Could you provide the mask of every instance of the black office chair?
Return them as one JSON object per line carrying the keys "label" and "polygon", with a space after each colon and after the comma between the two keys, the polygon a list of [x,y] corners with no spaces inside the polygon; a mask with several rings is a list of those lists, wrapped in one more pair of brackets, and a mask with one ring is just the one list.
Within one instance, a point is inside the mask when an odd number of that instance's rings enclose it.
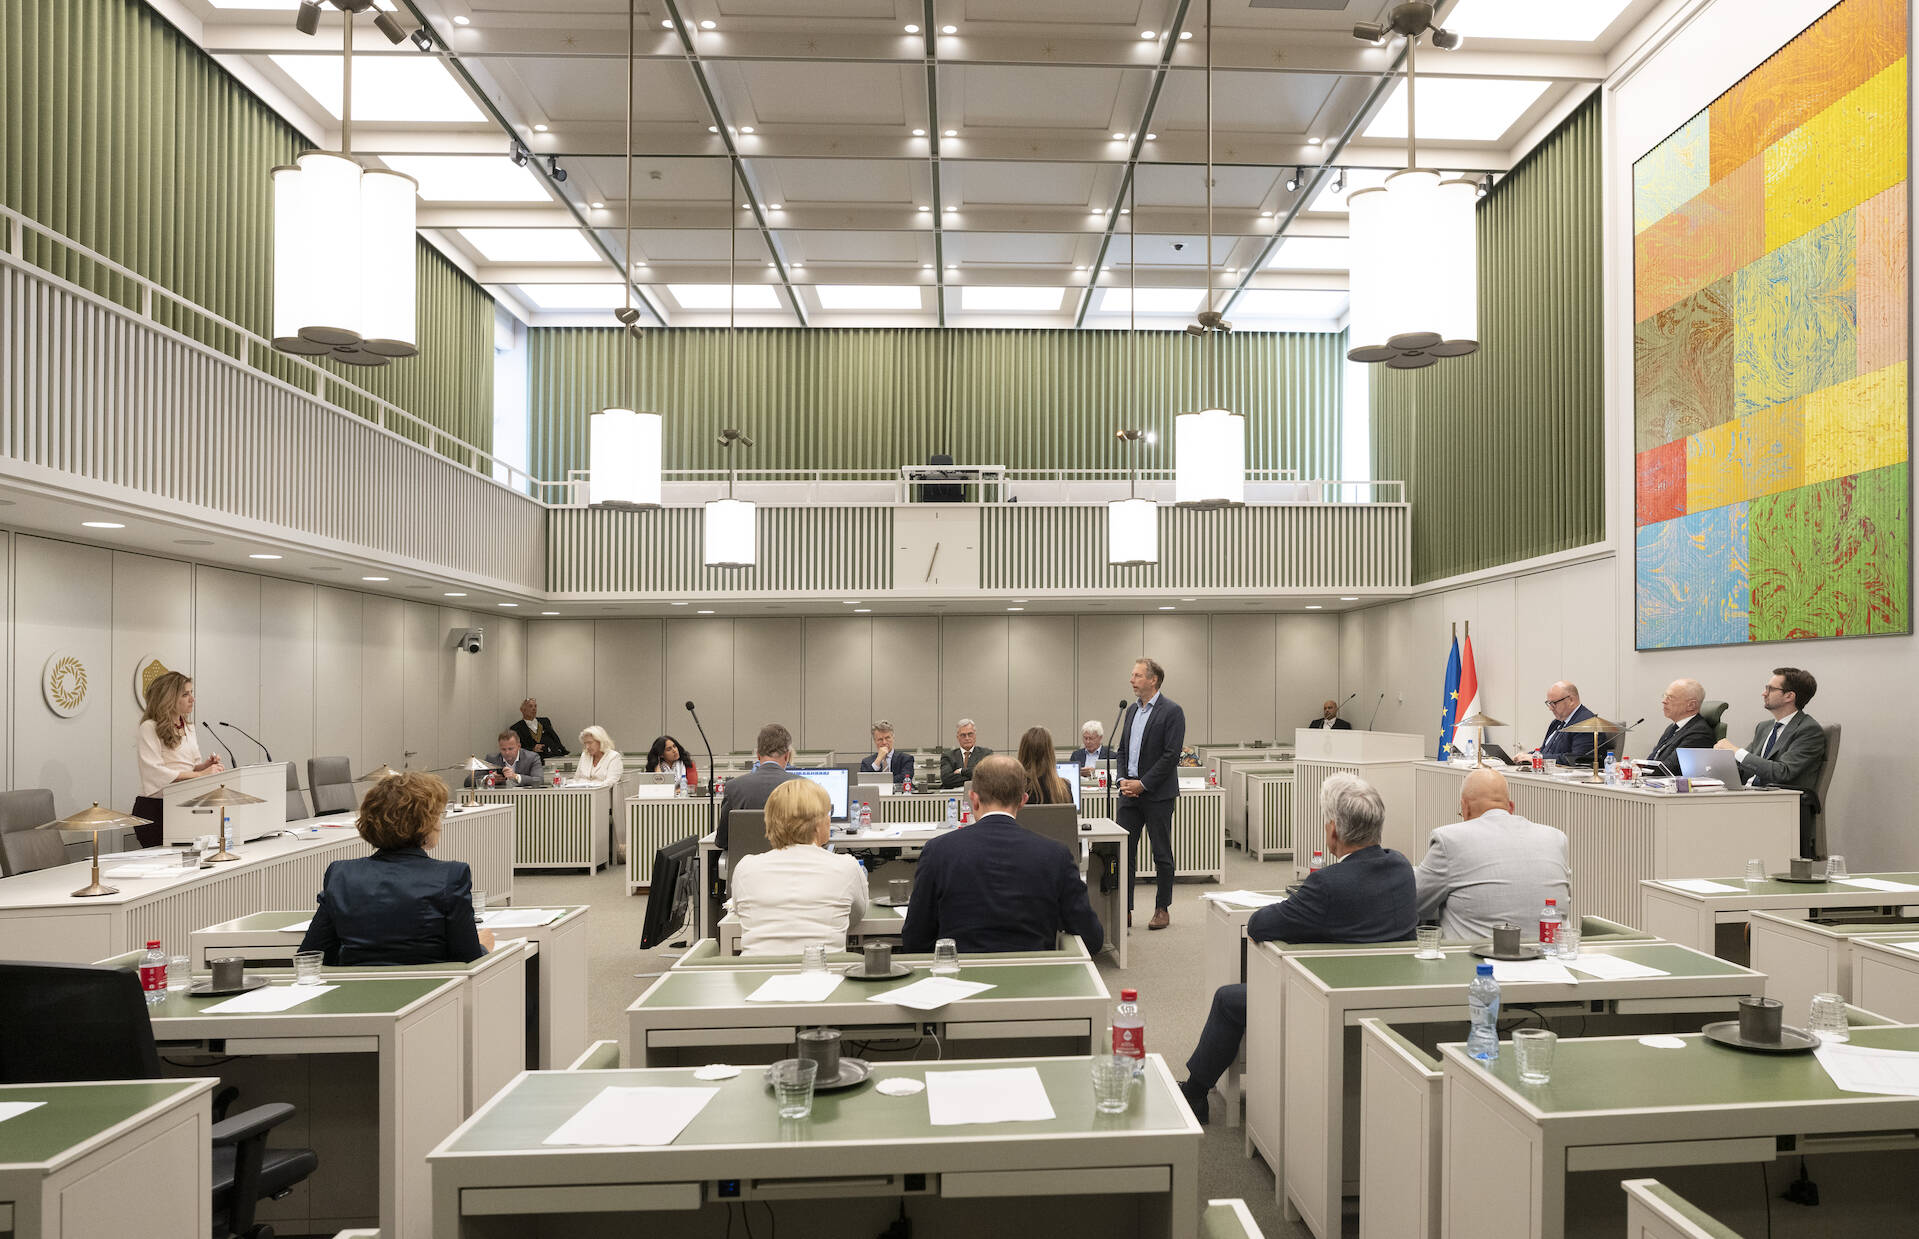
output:
{"label": "black office chair", "polygon": [[67,863],[65,844],[59,831],[36,829],[56,817],[53,795],[50,789],[38,788],[0,792],[0,876],[10,876],[58,866]]}
{"label": "black office chair", "polygon": [[[964,475],[956,471],[950,471],[939,475],[926,474],[926,478],[941,477],[946,481],[922,483],[919,488],[919,502],[930,503],[960,503],[965,501],[965,487],[962,480]],[[955,463],[952,455],[943,453],[929,454],[928,461],[929,466],[951,466]]]}
{"label": "black office chair", "polygon": [[735,872],[738,861],[743,857],[762,853],[772,850],[765,828],[765,814],[763,810],[734,809],[728,816],[727,873],[729,877]]}
{"label": "black office chair", "polygon": [[308,789],[312,799],[314,816],[320,816],[340,812],[350,812],[357,808],[358,801],[354,791],[348,759],[344,756],[312,757],[308,762]]}
{"label": "black office chair", "polygon": [[[136,973],[92,965],[0,962],[0,1083],[32,1083],[162,1078],[161,1066],[144,997]],[[269,1103],[217,1121],[212,1128],[212,1204],[215,1235],[271,1239],[272,1227],[254,1220],[258,1200],[282,1197],[317,1169],[317,1155],[308,1148],[266,1148],[267,1132],[292,1117],[296,1109],[288,1103]]]}
{"label": "black office chair", "polygon": [[1021,827],[1067,846],[1077,864],[1079,856],[1079,811],[1072,803],[1056,804],[1028,804],[1017,810],[1016,819]]}

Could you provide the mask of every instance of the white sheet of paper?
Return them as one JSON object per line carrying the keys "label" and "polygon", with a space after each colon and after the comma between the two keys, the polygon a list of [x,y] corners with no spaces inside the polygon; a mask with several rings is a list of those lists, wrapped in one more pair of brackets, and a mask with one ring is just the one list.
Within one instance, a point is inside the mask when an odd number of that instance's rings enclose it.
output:
{"label": "white sheet of paper", "polygon": [[1573,983],[1577,980],[1559,961],[1552,959],[1536,959],[1520,961],[1492,961],[1495,979],[1501,983],[1532,982],[1554,982]]}
{"label": "white sheet of paper", "polygon": [[933,1010],[993,988],[993,984],[961,980],[948,976],[930,976],[913,983],[888,992],[870,996],[868,1001],[902,1005],[918,1010]]}
{"label": "white sheet of paper", "polygon": [[1204,900],[1211,900],[1239,907],[1258,908],[1283,902],[1286,896],[1268,894],[1245,890],[1237,890],[1228,892],[1204,893],[1199,897]]}
{"label": "white sheet of paper", "polygon": [[1706,894],[1743,893],[1743,888],[1706,879],[1688,878],[1669,878],[1660,880],[1665,885],[1695,893]]}
{"label": "white sheet of paper", "polygon": [[564,915],[564,909],[530,908],[505,908],[487,911],[482,922],[484,928],[527,928],[547,925]]}
{"label": "white sheet of paper", "polygon": [[1615,980],[1672,975],[1666,971],[1614,956],[1588,953],[1562,962],[1568,968],[1598,979]]}
{"label": "white sheet of paper", "polygon": [[102,870],[103,878],[122,880],[157,878],[197,873],[197,868],[185,868],[177,860],[171,863],[131,864]]}
{"label": "white sheet of paper", "polygon": [[206,1013],[261,1013],[286,1011],[339,987],[331,985],[304,986],[290,985],[279,986],[269,985],[204,1008]]}
{"label": "white sheet of paper", "polygon": [[1919,941],[1889,943],[1886,944],[1900,950],[1915,954],[1919,954]]}
{"label": "white sheet of paper", "polygon": [[1835,883],[1882,891],[1912,892],[1919,891],[1919,885],[1874,878],[1858,877],[1859,878],[1833,879]]}
{"label": "white sheet of paper", "polygon": [[783,974],[770,977],[746,998],[749,1002],[803,1002],[816,1003],[824,1001],[842,982],[841,975],[830,972],[816,973]]}
{"label": "white sheet of paper", "polygon": [[4,1121],[26,1112],[45,1105],[44,1101],[29,1101],[27,1102],[0,1102],[0,1121]]}
{"label": "white sheet of paper", "polygon": [[892,918],[896,919],[902,917],[904,913],[904,909],[893,905],[869,904],[867,916],[878,918]]}
{"label": "white sheet of paper", "polygon": [[311,925],[311,918],[282,927],[280,932],[291,933],[305,933]]}
{"label": "white sheet of paper", "polygon": [[607,1087],[542,1141],[546,1145],[664,1146],[672,1143],[720,1090],[711,1088],[645,1087]]}
{"label": "white sheet of paper", "polygon": [[1048,1120],[1056,1116],[1036,1068],[1024,1067],[965,1071],[927,1072],[925,1079],[930,1124],[937,1126]]}
{"label": "white sheet of paper", "polygon": [[1919,1096],[1919,1052],[1899,1051],[1823,1041],[1813,1052],[1837,1088],[1851,1092]]}

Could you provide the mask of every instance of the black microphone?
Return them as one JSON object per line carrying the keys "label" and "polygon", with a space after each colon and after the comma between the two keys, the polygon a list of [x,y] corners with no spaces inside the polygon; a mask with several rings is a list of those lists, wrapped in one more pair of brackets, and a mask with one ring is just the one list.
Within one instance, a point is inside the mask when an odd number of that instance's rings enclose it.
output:
{"label": "black microphone", "polygon": [[266,763],[272,763],[273,759],[270,750],[259,740],[238,726],[222,720],[218,725],[222,727],[230,727],[238,732],[251,741],[263,751]]}
{"label": "black microphone", "polygon": [[713,750],[698,718],[694,702],[688,699],[684,704],[700,735],[708,758],[707,777],[708,798],[711,803],[715,778]]}
{"label": "black microphone", "polygon": [[1112,736],[1113,744],[1109,747],[1108,768],[1108,783],[1114,795],[1118,794],[1117,774],[1114,765],[1121,740],[1125,711],[1130,703],[1123,698],[1119,704],[1119,712],[1116,718]]}
{"label": "black microphone", "polygon": [[1377,700],[1366,729],[1370,731],[1376,718],[1378,709],[1383,702],[1385,691],[1381,691]]}
{"label": "black microphone", "polygon": [[230,747],[224,740],[217,731],[211,730],[212,726],[218,726],[209,719],[210,728],[209,733],[220,746],[227,751],[228,758],[234,769],[238,766],[237,760]]}
{"label": "black microphone", "polygon": [[1343,699],[1336,708],[1336,716],[1342,711],[1345,704],[1350,703],[1357,695],[1357,691],[1349,694],[1347,698]]}
{"label": "black microphone", "polygon": [[[714,918],[711,902],[719,896],[719,866],[724,863],[725,852],[721,849],[714,865],[714,872],[703,875],[695,885],[694,896],[695,905],[694,920],[701,934],[708,932],[707,927]],[[707,781],[708,824],[706,833],[714,836],[717,843],[717,807],[714,794],[716,780],[713,752],[710,742],[698,718],[694,702],[688,699],[684,704],[700,735],[708,758]],[[699,891],[702,884],[705,892]]]}

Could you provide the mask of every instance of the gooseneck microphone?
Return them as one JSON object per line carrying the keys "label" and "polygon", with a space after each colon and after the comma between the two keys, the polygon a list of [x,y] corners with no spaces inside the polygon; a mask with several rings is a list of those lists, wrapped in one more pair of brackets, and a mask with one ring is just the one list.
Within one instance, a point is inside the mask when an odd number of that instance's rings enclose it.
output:
{"label": "gooseneck microphone", "polygon": [[1382,690],[1379,695],[1371,715],[1369,718],[1366,730],[1372,730],[1373,724],[1376,720],[1377,712],[1383,702],[1386,692]]}
{"label": "gooseneck microphone", "polygon": [[222,720],[217,724],[222,727],[229,727],[238,732],[259,747],[264,755],[266,763],[272,763],[273,759],[270,751],[260,740],[253,736],[244,729],[227,721]]}
{"label": "gooseneck microphone", "polygon": [[[1108,769],[1108,783],[1115,798],[1119,795],[1118,776],[1114,766],[1122,737],[1121,733],[1126,709],[1130,703],[1123,698],[1119,704],[1119,712],[1116,718],[1112,736],[1113,743],[1109,746]],[[1113,803],[1117,806],[1117,798]]]}

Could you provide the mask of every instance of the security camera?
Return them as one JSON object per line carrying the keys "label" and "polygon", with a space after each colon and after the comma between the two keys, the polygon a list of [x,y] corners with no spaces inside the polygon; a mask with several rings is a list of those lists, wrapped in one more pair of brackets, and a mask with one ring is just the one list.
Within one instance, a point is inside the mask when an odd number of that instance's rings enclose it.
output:
{"label": "security camera", "polygon": [[1176,251],[1183,251],[1184,247],[1184,242],[1172,242],[1172,248]]}
{"label": "security camera", "polygon": [[484,643],[484,630],[480,628],[457,628],[450,630],[454,647],[469,654],[477,654],[482,652]]}

